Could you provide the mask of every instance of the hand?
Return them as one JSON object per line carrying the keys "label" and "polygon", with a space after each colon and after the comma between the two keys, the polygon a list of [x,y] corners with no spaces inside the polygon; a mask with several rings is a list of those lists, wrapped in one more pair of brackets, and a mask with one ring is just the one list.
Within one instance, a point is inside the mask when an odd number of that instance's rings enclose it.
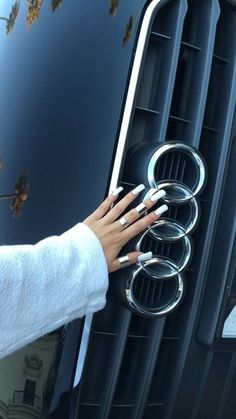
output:
{"label": "hand", "polygon": [[[133,238],[147,228],[159,218],[161,214],[168,209],[167,205],[163,205],[156,210],[139,219],[141,214],[139,210],[139,205],[129,211],[123,216],[128,224],[127,228],[120,223],[119,219],[126,209],[137,197],[140,192],[145,188],[144,185],[139,185],[116,204],[114,204],[123,188],[122,187],[118,188],[111,194],[105,200],[84,222],[95,234],[100,241],[103,248],[107,263],[109,272],[113,272],[121,268],[121,264],[118,257],[121,249],[125,245]],[[149,209],[156,204],[158,199],[166,194],[164,190],[157,190],[150,198],[144,201],[145,207]],[[128,254],[130,264],[136,263],[142,252],[133,251]],[[141,257],[145,260],[145,255]]]}

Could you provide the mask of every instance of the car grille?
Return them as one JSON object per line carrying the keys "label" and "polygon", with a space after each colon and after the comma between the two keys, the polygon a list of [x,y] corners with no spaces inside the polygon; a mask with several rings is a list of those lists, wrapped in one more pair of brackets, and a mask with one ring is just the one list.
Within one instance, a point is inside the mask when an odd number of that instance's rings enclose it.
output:
{"label": "car grille", "polygon": [[[208,177],[205,188],[199,197],[200,223],[193,232],[194,254],[184,273],[185,294],[176,310],[168,316],[158,316],[154,319],[137,315],[127,308],[124,292],[128,273],[124,270],[111,279],[111,287],[105,309],[93,316],[87,353],[80,385],[77,412],[77,418],[150,419],[154,418],[191,419],[235,419],[236,409],[236,344],[231,340],[231,346],[226,348],[225,341],[220,341],[218,349],[213,338],[209,337],[205,326],[208,320],[210,333],[215,313],[215,300],[211,303],[211,290],[215,288],[222,297],[222,277],[217,275],[216,261],[224,265],[221,252],[232,261],[233,250],[235,199],[231,196],[235,183],[235,137],[236,49],[236,6],[232,2],[212,0],[182,0],[158,1],[150,2],[144,16],[139,37],[125,105],[111,187],[122,181],[126,191],[144,179],[145,167],[141,150],[154,149],[169,143],[186,144],[199,151],[207,167]],[[167,281],[155,281],[142,274],[142,278],[134,286],[134,294],[141,305],[150,309],[164,306],[176,294],[176,285],[171,279]],[[195,169],[188,157],[180,152],[174,152],[164,156],[155,169],[155,177],[161,181],[169,179],[191,185]],[[182,253],[183,244],[158,243],[146,236],[141,250],[153,250],[155,254],[174,259]],[[189,216],[187,206],[172,207],[166,217],[186,223]],[[225,230],[226,240],[220,236]]]}

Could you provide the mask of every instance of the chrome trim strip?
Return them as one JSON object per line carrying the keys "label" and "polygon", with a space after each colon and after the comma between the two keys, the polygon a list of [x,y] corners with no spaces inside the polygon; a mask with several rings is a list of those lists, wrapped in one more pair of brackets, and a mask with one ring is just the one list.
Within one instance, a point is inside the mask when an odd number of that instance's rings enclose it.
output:
{"label": "chrome trim strip", "polygon": [[146,11],[144,16],[143,21],[140,32],[134,59],[126,101],[124,109],[120,132],[118,142],[117,149],[115,157],[111,179],[109,193],[116,188],[119,177],[119,174],[123,156],[125,145],[129,127],[130,121],[136,89],[142,61],[143,57],[143,53],[147,42],[147,35],[148,31],[155,8],[159,5],[159,3],[166,2],[163,0],[153,0],[148,7]]}

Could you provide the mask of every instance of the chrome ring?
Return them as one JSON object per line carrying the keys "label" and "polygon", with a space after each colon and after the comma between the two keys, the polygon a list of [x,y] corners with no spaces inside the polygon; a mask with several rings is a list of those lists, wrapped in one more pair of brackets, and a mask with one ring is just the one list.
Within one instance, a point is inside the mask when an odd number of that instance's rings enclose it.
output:
{"label": "chrome ring", "polygon": [[151,157],[148,164],[147,172],[147,176],[150,187],[154,188],[158,188],[158,183],[155,178],[155,168],[157,163],[163,155],[170,151],[175,150],[180,151],[188,155],[194,162],[198,172],[197,180],[195,184],[192,189],[192,195],[195,196],[199,194],[203,188],[205,184],[206,174],[206,168],[204,163],[197,150],[185,143],[175,142],[166,142],[168,143],[161,144],[155,151]]}
{"label": "chrome ring", "polygon": [[131,263],[130,262],[129,256],[127,255],[123,256],[118,258],[120,264],[120,268],[124,268],[130,266]]}
{"label": "chrome ring", "polygon": [[[148,261],[144,266],[144,270],[155,279],[169,279],[176,275],[179,272],[181,272],[186,269],[189,264],[191,260],[192,254],[192,247],[193,247],[191,238],[187,235],[182,237],[182,238],[185,251],[182,256],[180,260],[176,261],[165,256],[161,255],[156,256]],[[148,231],[146,231],[139,240],[135,247],[137,251],[146,251],[142,247],[142,243],[144,239],[148,233]],[[155,273],[153,270],[151,274],[152,261],[156,261],[155,262],[157,266],[158,264],[159,272],[158,272],[157,268]]]}
{"label": "chrome ring", "polygon": [[129,226],[129,222],[127,221],[125,217],[120,217],[122,218],[118,219],[118,221],[123,228],[124,229],[125,229]]}
{"label": "chrome ring", "polygon": [[141,203],[137,206],[134,208],[137,212],[139,215],[143,215],[143,214],[147,213],[148,209],[144,203],[143,202]]}
{"label": "chrome ring", "polygon": [[150,235],[155,239],[162,242],[171,242],[176,241],[193,232],[194,228],[195,228],[200,217],[200,207],[197,199],[194,196],[189,203],[191,211],[191,216],[187,224],[183,225],[179,222],[177,220],[164,218],[157,220],[148,230]]}
{"label": "chrome ring", "polygon": [[[193,251],[193,247],[192,238],[188,235],[192,233],[200,217],[200,205],[197,197],[205,185],[206,171],[205,165],[201,157],[194,148],[186,144],[172,141],[159,145],[149,159],[146,175],[150,189],[146,193],[145,197],[142,201],[146,199],[158,190],[162,189],[166,191],[166,195],[162,197],[162,201],[166,203],[170,208],[169,216],[159,219],[148,228],[145,232],[141,234],[136,244],[136,251],[142,251],[152,250],[155,256],[150,260],[145,262],[140,269],[138,265],[129,272],[125,290],[127,305],[139,314],[150,317],[154,317],[168,314],[178,305],[182,298],[184,290],[183,272],[190,262]],[[175,179],[169,178],[158,181],[155,177],[156,175],[156,166],[164,154],[169,152],[174,153],[175,149],[180,154],[185,152],[187,164],[191,158],[190,168],[194,165],[192,177],[191,171],[185,173],[190,173],[189,179],[195,178],[194,185],[188,185]],[[161,296],[156,305],[159,309],[154,309],[153,298],[153,292],[159,291],[159,283],[155,287],[153,281],[166,282],[163,292],[160,287]],[[172,245],[176,243],[177,249],[173,248],[170,254],[178,260],[171,259],[172,256],[164,256],[166,248],[157,247],[158,243]],[[143,300],[142,292],[143,284],[147,281],[147,295]],[[145,209],[142,202],[138,207],[138,211],[143,212]],[[186,205],[190,206],[186,210],[179,208]],[[177,212],[173,213],[173,207],[175,207]],[[141,282],[139,287],[139,278],[141,278]],[[149,296],[149,286],[151,291]],[[158,254],[159,248],[161,252]],[[161,300],[163,303],[161,307]]]}
{"label": "chrome ring", "polygon": [[[149,317],[158,317],[166,315],[173,311],[177,307],[181,301],[184,293],[184,278],[182,273],[177,272],[175,276],[176,276],[177,286],[177,290],[173,299],[168,302],[165,306],[159,309],[148,309],[138,302],[134,294],[134,284],[137,279],[138,281],[138,276],[143,269],[146,274],[145,265],[150,263],[152,259],[148,261],[140,267],[137,267],[131,271],[127,280],[126,285],[125,292],[126,300],[130,308],[142,315]],[[156,261],[153,261],[152,264],[157,263]]]}
{"label": "chrome ring", "polygon": [[158,189],[163,189],[166,191],[166,195],[162,197],[162,199],[165,203],[170,204],[182,205],[190,201],[194,196],[194,195],[191,189],[186,185],[179,181],[161,181],[157,183],[158,187]]}

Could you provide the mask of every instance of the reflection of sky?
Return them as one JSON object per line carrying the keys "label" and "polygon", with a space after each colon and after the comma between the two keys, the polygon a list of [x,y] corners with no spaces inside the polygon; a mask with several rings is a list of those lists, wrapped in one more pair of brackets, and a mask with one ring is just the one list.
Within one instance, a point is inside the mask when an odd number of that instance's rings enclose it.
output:
{"label": "reflection of sky", "polygon": [[[122,41],[127,23],[132,13],[137,14],[140,9],[140,4],[137,0],[121,1],[115,18],[108,15],[110,3],[106,0],[78,0],[74,2],[64,0],[62,7],[53,13],[50,7],[50,1],[44,0],[39,18],[30,28],[26,28],[26,1],[21,1],[20,10],[13,32],[6,36],[5,21],[0,21],[0,120],[1,124],[0,149],[5,165],[4,171],[0,175],[0,187],[3,192],[11,191],[17,177],[25,167],[29,172],[30,190],[29,199],[23,207],[22,217],[12,225],[12,218],[8,204],[0,205],[0,217],[7,221],[1,227],[0,237],[12,236],[12,240],[20,240],[33,241],[50,233],[59,232],[83,218],[103,199],[109,175],[111,159],[126,85],[134,38],[133,36],[126,47],[122,48]],[[0,1],[0,13],[9,16],[12,4],[10,1]],[[28,227],[32,222],[34,229]]]}

